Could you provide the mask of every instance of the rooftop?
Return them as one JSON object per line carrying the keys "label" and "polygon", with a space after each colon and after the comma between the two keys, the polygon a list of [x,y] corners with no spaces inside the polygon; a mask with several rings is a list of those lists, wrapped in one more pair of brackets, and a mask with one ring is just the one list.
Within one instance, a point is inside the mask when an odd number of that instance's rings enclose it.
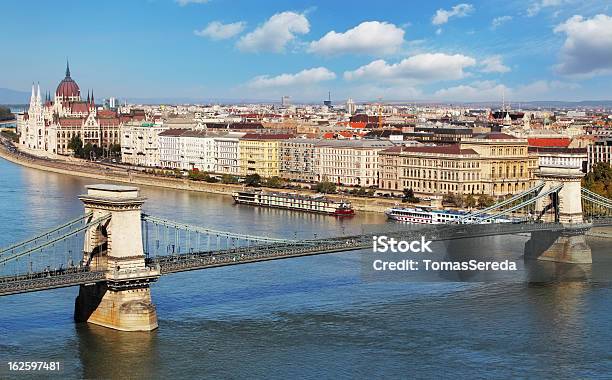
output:
{"label": "rooftop", "polygon": [[505,133],[499,132],[492,132],[490,133],[481,134],[473,136],[476,139],[485,139],[492,140],[511,139],[517,139],[517,137]]}
{"label": "rooftop", "polygon": [[458,155],[477,155],[478,153],[472,149],[461,149],[460,144],[454,144],[450,145],[430,146],[413,146],[409,147],[403,146],[398,146],[391,148],[385,150],[385,152],[396,153],[420,153],[435,154]]}

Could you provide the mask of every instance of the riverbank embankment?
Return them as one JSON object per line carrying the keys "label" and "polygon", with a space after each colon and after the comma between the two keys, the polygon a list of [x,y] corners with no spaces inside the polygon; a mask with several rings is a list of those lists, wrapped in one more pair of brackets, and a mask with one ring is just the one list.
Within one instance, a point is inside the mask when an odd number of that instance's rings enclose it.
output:
{"label": "riverbank embankment", "polygon": [[[39,157],[22,152],[3,141],[0,145],[0,157],[12,162],[29,168],[67,175],[77,176],[111,182],[125,183],[135,185],[152,186],[180,190],[204,192],[231,196],[232,192],[243,189],[242,185],[211,183],[190,180],[185,178],[176,178],[154,175],[127,168],[112,167],[81,160],[59,160],[46,157]],[[361,212],[383,212],[388,208],[393,206],[399,201],[391,199],[354,197],[342,195],[327,195],[332,199],[343,199],[351,202],[355,210]],[[307,190],[298,190],[293,189],[290,191],[311,195],[315,193]]]}

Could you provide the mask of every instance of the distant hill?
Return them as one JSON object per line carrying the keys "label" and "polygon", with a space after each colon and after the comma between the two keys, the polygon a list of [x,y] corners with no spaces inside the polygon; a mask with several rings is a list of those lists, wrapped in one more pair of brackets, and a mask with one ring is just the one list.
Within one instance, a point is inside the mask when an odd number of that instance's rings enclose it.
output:
{"label": "distant hill", "polygon": [[20,91],[4,88],[0,88],[0,104],[24,104],[29,103],[30,93],[28,92]]}

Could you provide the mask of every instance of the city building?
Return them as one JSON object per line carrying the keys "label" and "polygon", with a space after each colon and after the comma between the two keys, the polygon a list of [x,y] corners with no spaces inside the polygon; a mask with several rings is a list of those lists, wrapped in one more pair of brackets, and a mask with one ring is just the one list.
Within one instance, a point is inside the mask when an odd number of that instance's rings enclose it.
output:
{"label": "city building", "polygon": [[412,189],[417,195],[437,195],[449,193],[480,193],[486,191],[482,179],[480,155],[473,149],[464,149],[458,144],[439,146],[416,146],[412,147],[398,146],[379,152],[380,180],[380,188],[396,194],[402,193],[404,189]]}
{"label": "city building", "polygon": [[184,170],[189,170],[196,169],[200,171],[211,172],[217,171],[215,153],[215,140],[214,136],[208,134],[204,131],[188,130],[180,135],[179,139],[180,143],[180,149],[181,153],[180,158],[180,168]]}
{"label": "city building", "polygon": [[437,195],[449,193],[476,194],[482,193],[494,196],[503,196],[520,192],[533,186],[535,171],[538,167],[538,153],[529,152],[527,140],[500,133],[490,133],[467,138],[463,142],[450,145],[415,147],[397,147],[380,152],[380,161],[381,189],[400,194],[405,188],[412,188],[414,192],[420,195]]}
{"label": "city building", "polygon": [[312,139],[304,139],[299,138],[282,141],[280,144],[280,176],[287,179],[305,181],[318,181],[317,150],[317,146],[320,140]]}
{"label": "city building", "polygon": [[529,151],[536,154],[538,157],[538,166],[571,168],[577,168],[584,172],[587,170],[587,148],[548,147],[529,147]]}
{"label": "city building", "polygon": [[318,175],[320,181],[330,181],[340,185],[351,186],[362,186],[366,187],[377,186],[379,181],[378,164],[378,152],[394,145],[388,140],[324,140],[316,146],[316,151]]}
{"label": "city building", "polygon": [[244,176],[254,174],[258,174],[263,177],[280,176],[280,171],[279,153],[281,141],[294,137],[293,135],[285,134],[265,134],[247,133],[239,140],[240,170],[240,175]]}
{"label": "city building", "polygon": [[422,140],[425,141],[440,143],[453,143],[461,141],[463,139],[473,137],[473,131],[471,128],[447,125],[445,126],[438,126],[418,125],[414,127],[415,136],[414,134],[415,139],[419,140],[419,136],[426,137]]}
{"label": "city building", "polygon": [[215,137],[215,147],[216,151],[215,155],[216,161],[216,171],[221,174],[240,175],[240,138],[244,136],[247,133],[237,132],[230,132],[224,135]]}
{"label": "city building", "polygon": [[69,144],[73,137],[78,136],[84,145],[89,143],[93,146],[109,149],[121,141],[120,130],[122,124],[129,121],[139,121],[144,120],[144,115],[128,114],[120,114],[112,110],[98,110],[95,101],[93,91],[87,95],[87,100],[82,100],[79,86],[71,77],[70,69],[67,62],[65,77],[58,85],[53,98],[48,93],[43,99],[39,86],[32,86],[32,90],[29,108],[20,121],[20,143],[26,148],[64,155],[72,154]]}
{"label": "city building", "polygon": [[347,113],[352,115],[356,113],[357,109],[357,105],[354,102],[352,98],[348,98],[346,102],[346,104],[345,109]]}
{"label": "city building", "polygon": [[587,170],[590,171],[595,164],[599,162],[605,162],[612,166],[612,137],[603,137],[596,140],[593,144],[588,146],[588,159]]}
{"label": "city building", "polygon": [[157,167],[161,167],[161,163],[159,134],[169,129],[162,124],[157,124],[146,122],[130,122],[123,125],[121,129],[121,152],[122,162],[138,166]]}
{"label": "city building", "polygon": [[535,184],[534,174],[538,167],[538,158],[536,154],[529,153],[527,139],[521,139],[501,132],[492,132],[492,133],[477,135],[471,138],[464,139],[460,144],[462,149],[473,149],[481,156],[481,174],[485,193],[495,196],[501,196],[509,194],[514,194],[527,189]]}
{"label": "city building", "polygon": [[174,129],[168,129],[158,134],[159,141],[160,161],[160,166],[164,168],[175,169],[183,169],[183,162],[184,154],[181,149],[182,146],[180,137],[189,130],[182,128],[178,128]]}

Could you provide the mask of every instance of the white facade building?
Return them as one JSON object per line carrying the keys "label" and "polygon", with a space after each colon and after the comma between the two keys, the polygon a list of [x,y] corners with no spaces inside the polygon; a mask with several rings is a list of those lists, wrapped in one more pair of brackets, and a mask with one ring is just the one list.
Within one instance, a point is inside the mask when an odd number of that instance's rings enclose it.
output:
{"label": "white facade building", "polygon": [[599,162],[605,162],[612,166],[612,137],[602,137],[596,141],[593,145],[588,146],[588,171],[590,171],[595,164]]}
{"label": "white facade building", "polygon": [[30,149],[65,155],[71,154],[72,150],[69,145],[72,138],[79,137],[84,145],[89,144],[101,148],[109,149],[120,142],[120,127],[122,123],[134,120],[144,120],[144,114],[123,115],[110,110],[98,110],[94,99],[93,92],[89,93],[86,100],[81,99],[80,88],[70,75],[70,70],[67,64],[65,77],[59,84],[53,97],[49,93],[43,98],[39,87],[32,87],[32,92],[29,109],[20,120],[19,130],[21,134],[19,143]]}
{"label": "white facade building", "polygon": [[157,167],[161,167],[160,144],[158,135],[169,128],[160,124],[146,123],[127,123],[121,127],[121,146],[122,162],[138,166]]}
{"label": "white facade building", "polygon": [[182,169],[182,162],[184,155],[181,149],[181,142],[180,138],[182,134],[187,132],[187,129],[169,129],[158,134],[159,141],[160,161],[160,166],[164,168],[177,169]]}
{"label": "white facade building", "polygon": [[187,170],[198,169],[199,171],[210,172],[216,172],[215,145],[215,141],[214,137],[209,135],[203,131],[190,130],[182,134],[179,138],[181,146],[180,169]]}
{"label": "white facade building", "polygon": [[377,186],[379,181],[378,158],[378,151],[392,147],[394,144],[387,140],[382,141],[354,140],[330,140],[321,142],[316,148],[316,156],[318,160],[318,172],[320,181],[328,181],[343,185],[368,187],[373,186]]}
{"label": "white facade building", "polygon": [[239,175],[240,171],[240,165],[239,161],[240,157],[239,139],[246,134],[245,133],[237,132],[231,132],[223,136],[214,137],[215,142],[216,172],[223,174]]}

